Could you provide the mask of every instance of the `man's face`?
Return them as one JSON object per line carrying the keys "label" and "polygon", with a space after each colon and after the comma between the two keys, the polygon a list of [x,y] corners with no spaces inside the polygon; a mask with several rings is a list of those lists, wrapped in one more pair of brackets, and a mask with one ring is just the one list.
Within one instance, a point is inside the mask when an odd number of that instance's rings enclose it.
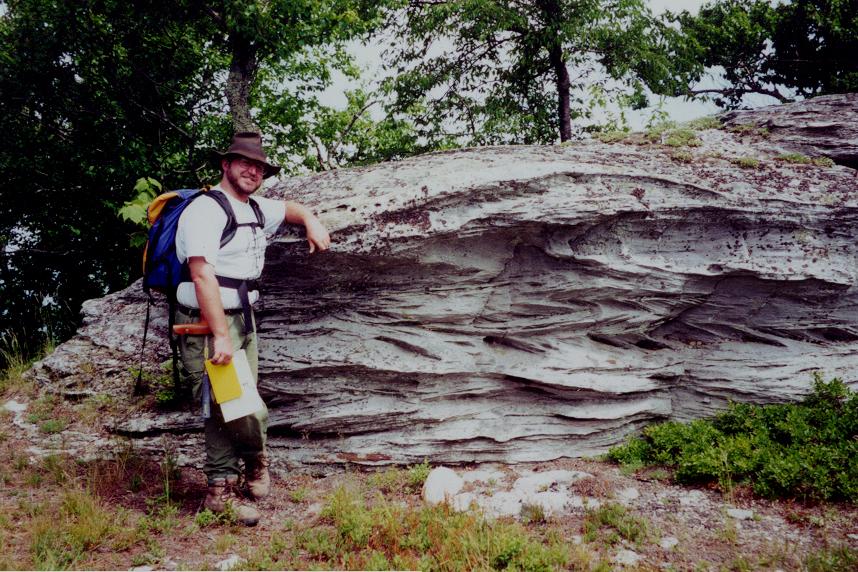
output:
{"label": "man's face", "polygon": [[265,167],[262,163],[242,157],[236,157],[223,160],[224,175],[235,190],[240,193],[248,196],[253,194],[262,184]]}

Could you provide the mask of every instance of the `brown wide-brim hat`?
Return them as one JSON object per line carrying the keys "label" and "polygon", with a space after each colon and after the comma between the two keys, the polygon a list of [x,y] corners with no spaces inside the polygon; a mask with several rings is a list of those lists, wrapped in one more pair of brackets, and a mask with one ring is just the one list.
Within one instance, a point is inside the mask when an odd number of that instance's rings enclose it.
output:
{"label": "brown wide-brim hat", "polygon": [[266,155],[262,147],[262,140],[260,134],[253,132],[239,132],[233,136],[230,147],[224,152],[213,150],[211,154],[211,160],[219,169],[221,160],[231,155],[236,155],[240,156],[263,163],[265,167],[263,178],[267,178],[276,174],[280,171],[281,167],[269,163]]}

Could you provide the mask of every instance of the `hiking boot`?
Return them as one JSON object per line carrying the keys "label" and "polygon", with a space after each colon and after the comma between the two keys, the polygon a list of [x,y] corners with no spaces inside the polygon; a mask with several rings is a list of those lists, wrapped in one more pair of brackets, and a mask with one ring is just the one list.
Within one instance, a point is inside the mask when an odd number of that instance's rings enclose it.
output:
{"label": "hiking boot", "polygon": [[246,526],[255,526],[260,518],[260,514],[256,508],[241,501],[236,493],[238,479],[236,475],[232,478],[214,478],[208,486],[208,492],[204,502],[204,508],[208,509],[217,514],[230,513],[234,514],[237,522]]}
{"label": "hiking boot", "polygon": [[252,499],[258,500],[267,496],[270,492],[270,477],[269,470],[270,460],[264,452],[259,454],[245,459],[245,477],[248,491]]}

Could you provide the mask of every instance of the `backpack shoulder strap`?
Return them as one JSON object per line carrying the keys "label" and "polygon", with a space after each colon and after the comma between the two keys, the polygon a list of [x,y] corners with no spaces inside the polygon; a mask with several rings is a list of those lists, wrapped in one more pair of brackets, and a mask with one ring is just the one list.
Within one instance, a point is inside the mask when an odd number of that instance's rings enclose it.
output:
{"label": "backpack shoulder strap", "polygon": [[249,202],[254,213],[257,219],[258,227],[264,228],[265,224],[264,219],[264,215],[260,206],[258,202],[253,197],[249,197]]}
{"label": "backpack shoulder strap", "polygon": [[250,197],[248,201],[254,214],[256,218],[255,222],[242,223],[238,223],[236,227],[264,228],[264,215],[257,201]]}
{"label": "backpack shoulder strap", "polygon": [[229,242],[235,235],[238,226],[234,211],[227,197],[221,191],[215,190],[209,190],[204,194],[215,200],[223,210],[227,217],[227,222],[222,233],[220,243],[221,248]]}

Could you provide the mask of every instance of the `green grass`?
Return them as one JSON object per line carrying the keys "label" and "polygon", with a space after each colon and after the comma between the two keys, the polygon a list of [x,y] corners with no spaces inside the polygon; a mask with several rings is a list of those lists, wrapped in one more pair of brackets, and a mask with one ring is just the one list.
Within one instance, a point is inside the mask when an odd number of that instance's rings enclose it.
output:
{"label": "green grass", "polygon": [[31,393],[37,388],[25,374],[35,361],[51,353],[55,347],[53,341],[49,340],[33,354],[19,340],[16,335],[7,332],[0,335],[0,364],[3,364],[3,368],[0,372],[0,395],[10,395],[27,392]]}
{"label": "green grass", "polygon": [[306,486],[302,486],[292,490],[289,494],[289,498],[291,502],[296,503],[302,503],[307,500],[309,494],[309,490]]}
{"label": "green grass", "polygon": [[858,569],[858,550],[842,545],[827,548],[811,554],[806,557],[803,569],[809,572],[835,572]]}
{"label": "green grass", "polygon": [[80,567],[89,553],[103,546],[110,546],[125,519],[125,511],[121,509],[109,508],[99,499],[86,490],[76,487],[64,492],[57,505],[44,508],[31,522],[32,534],[30,547],[35,568],[41,570],[56,570]]}
{"label": "green grass", "polygon": [[747,404],[731,404],[727,410],[709,420],[698,420],[687,423],[670,422],[647,427],[640,436],[610,450],[607,457],[618,463],[640,467],[658,465],[672,468],[675,480],[681,483],[718,483],[725,491],[740,483],[748,484],[760,496],[858,502],[858,394],[851,392],[839,378],[826,382],[817,374],[812,393],[801,403],[758,406]]}
{"label": "green grass", "polygon": [[323,567],[359,569],[399,568],[440,570],[491,569],[542,570],[562,569],[569,561],[569,551],[558,534],[544,540],[517,523],[486,520],[476,512],[456,512],[445,506],[411,508],[385,500],[381,495],[370,504],[357,488],[342,486],[332,493],[321,514],[321,522],[328,527],[317,527],[298,534],[298,547]]}
{"label": "green grass", "polygon": [[431,467],[426,459],[422,463],[409,466],[403,470],[399,468],[393,467],[387,469],[373,474],[367,479],[367,487],[377,489],[383,493],[387,494],[396,493],[411,493],[419,491],[422,487],[431,469]]}
{"label": "green grass", "polygon": [[54,434],[59,433],[65,430],[68,424],[68,420],[64,418],[58,418],[56,419],[50,419],[46,420],[39,425],[39,429],[44,433],[49,434]]}
{"label": "green grass", "polygon": [[608,503],[594,510],[588,511],[583,524],[583,539],[588,542],[595,542],[602,535],[603,540],[608,544],[614,544],[622,539],[634,543],[639,543],[645,540],[649,534],[649,525],[645,519],[630,514],[622,505],[614,503]]}

